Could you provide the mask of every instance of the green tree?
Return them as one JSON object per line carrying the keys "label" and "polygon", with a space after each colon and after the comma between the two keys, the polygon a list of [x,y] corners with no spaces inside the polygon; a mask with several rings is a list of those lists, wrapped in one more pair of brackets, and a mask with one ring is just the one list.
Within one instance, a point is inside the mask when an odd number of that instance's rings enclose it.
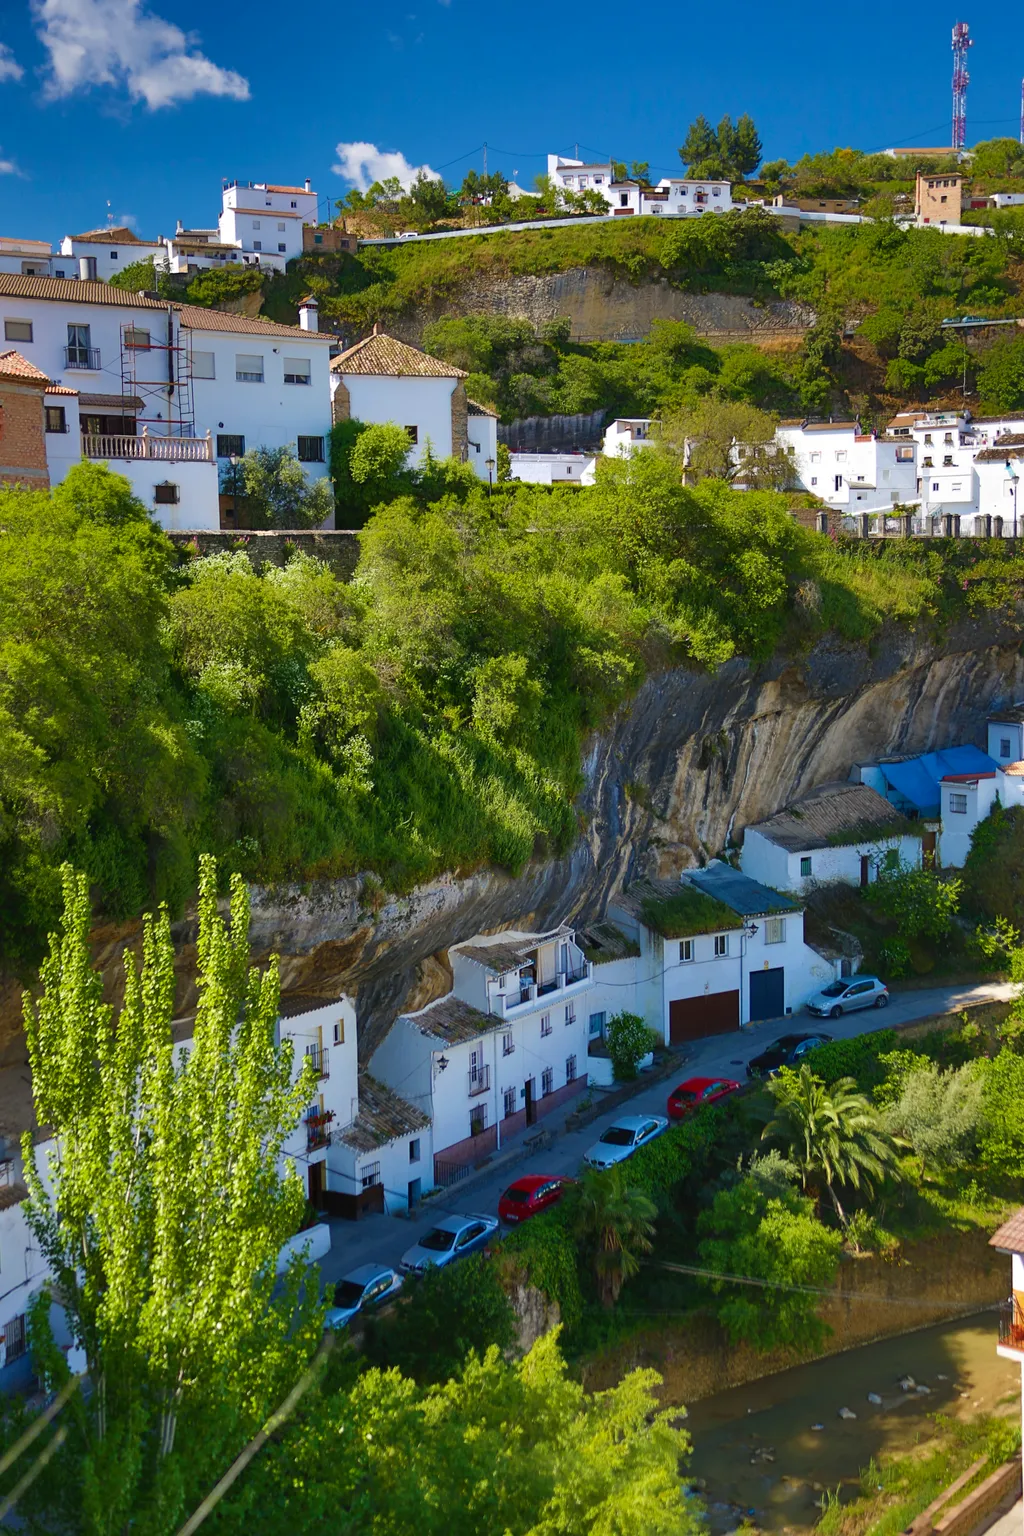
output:
{"label": "green tree", "polygon": [[[207,857],[200,868],[197,1002],[190,1048],[176,1061],[172,1029],[175,1010],[174,952],[166,910],[144,922],[141,962],[126,960],[124,998],[116,1023],[89,957],[91,910],[87,880],[64,867],[64,917],[41,969],[42,996],[26,1000],[24,1018],[37,1119],[52,1131],[54,1146],[45,1175],[29,1133],[22,1140],[29,1199],[24,1213],[55,1280],[75,1341],[84,1351],[93,1394],[76,1399],[72,1433],[64,1451],[62,1477],[81,1491],[81,1529],[114,1534],[128,1527],[170,1533],[288,1390],[313,1353],[323,1321],[317,1298],[302,1282],[302,1258],[292,1265],[280,1300],[273,1297],[277,1251],[298,1226],[304,1205],[303,1184],[296,1172],[279,1173],[282,1149],[314,1087],[309,1066],[293,1081],[291,1046],[274,1044],[280,990],[276,961],[262,974],[248,968],[249,901],[242,881],[233,880],[230,923],[218,916],[215,866]],[[45,1308],[37,1316],[34,1344],[55,1388],[68,1368],[51,1341]]]}
{"label": "green tree", "polygon": [[658,442],[684,466],[688,478],[696,481],[709,477],[729,481],[738,479],[751,489],[779,489],[789,483],[793,474],[793,455],[776,443],[777,417],[748,405],[715,398],[708,398],[678,412],[667,415],[660,425]]}
{"label": "green tree", "polygon": [[1019,409],[1024,403],[1024,340],[999,341],[984,354],[978,366],[978,390],[983,410],[998,413]]}
{"label": "green tree", "polygon": [[990,1062],[984,1078],[984,1101],[985,1123],[981,1143],[982,1158],[1000,1175],[1014,1179],[1024,1178],[1024,1056],[1008,1045]]}
{"label": "green tree", "polygon": [[414,479],[406,470],[410,446],[408,433],[402,427],[392,423],[366,424],[351,420],[335,424],[331,433],[331,472],[339,505],[346,510],[348,524],[358,526],[375,504],[412,489]]}
{"label": "green tree", "polygon": [[409,189],[409,197],[417,215],[418,222],[425,226],[433,224],[443,219],[449,210],[449,193],[442,179],[428,176],[420,170]]}
{"label": "green tree", "polygon": [[944,1168],[959,1168],[971,1163],[976,1155],[984,1126],[984,1077],[975,1063],[944,1072],[934,1063],[919,1058],[905,1079],[898,1101],[885,1114],[885,1125],[893,1135],[910,1143],[920,1160],[922,1178],[927,1164]]}
{"label": "green tree", "polygon": [[499,1278],[497,1264],[479,1254],[406,1281],[401,1298],[389,1316],[367,1319],[360,1347],[369,1364],[383,1368],[397,1368],[421,1384],[441,1382],[460,1373],[471,1350],[483,1357],[492,1345],[505,1352],[512,1348],[516,1335],[515,1313]]}
{"label": "green tree", "polygon": [[883,863],[876,881],[868,888],[867,899],[877,911],[895,923],[899,936],[906,940],[918,938],[940,941],[951,931],[954,916],[959,909],[962,881],[958,876],[952,879],[943,878],[934,870],[924,867],[915,868],[903,863],[891,868]]}
{"label": "green tree", "polygon": [[746,113],[742,113],[736,124],[733,140],[733,163],[737,171],[744,176],[756,171],[761,162],[763,147],[752,118]]}
{"label": "green tree", "polygon": [[334,510],[334,498],[330,480],[326,477],[310,480],[291,446],[275,448],[260,446],[247,451],[236,465],[223,465],[220,486],[224,493],[234,493],[238,476],[250,527],[302,530],[321,526]]}
{"label": "green tree", "polygon": [[718,150],[718,143],[715,131],[703,114],[700,114],[689,127],[686,137],[678,152],[684,165],[693,166],[716,155]]}
{"label": "green tree", "polygon": [[764,1140],[778,1142],[800,1170],[803,1190],[813,1192],[817,1200],[826,1191],[841,1222],[848,1220],[838,1194],[843,1186],[869,1195],[876,1184],[897,1171],[898,1146],[894,1138],[885,1128],[877,1110],[852,1078],[841,1078],[828,1089],[805,1063],[798,1072],[785,1067],[766,1087],[774,1102],[774,1116],[761,1133]]}
{"label": "green tree", "polygon": [[[837,1273],[843,1240],[840,1233],[826,1229],[814,1216],[812,1201],[783,1186],[780,1169],[773,1165],[763,1178],[754,1170],[732,1187],[717,1194],[711,1207],[699,1217],[699,1264],[712,1273],[703,1281],[717,1298],[716,1313],[734,1343],[746,1342],[763,1351],[781,1347],[804,1348],[821,1343],[827,1331],[817,1314],[820,1303],[813,1290],[831,1287]],[[730,1285],[728,1276],[766,1282],[762,1285]]]}
{"label": "green tree", "polygon": [[111,286],[133,292],[154,292],[163,297],[180,296],[180,289],[176,289],[164,268],[157,269],[152,257],[130,263],[112,275],[108,280]]}
{"label": "green tree", "polygon": [[618,1165],[606,1170],[588,1170],[572,1198],[571,1217],[577,1241],[590,1253],[600,1303],[607,1308],[614,1306],[626,1281],[639,1272],[639,1255],[651,1252],[657,1206],[646,1194],[627,1186],[627,1169]]}
{"label": "green tree", "polygon": [[653,1050],[655,1039],[654,1033],[641,1016],[624,1010],[614,1015],[607,1023],[606,1041],[616,1080],[621,1081],[631,1081],[636,1078],[638,1063]]}
{"label": "green tree", "polygon": [[971,151],[970,171],[972,178],[1015,179],[1024,176],[1024,146],[1015,138],[1004,137],[978,143]]}

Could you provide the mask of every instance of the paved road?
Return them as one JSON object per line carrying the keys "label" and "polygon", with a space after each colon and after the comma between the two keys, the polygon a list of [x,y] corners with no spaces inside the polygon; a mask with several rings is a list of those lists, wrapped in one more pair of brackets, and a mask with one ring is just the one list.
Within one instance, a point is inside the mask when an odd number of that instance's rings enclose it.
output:
{"label": "paved road", "polygon": [[889,1008],[859,1012],[838,1020],[818,1020],[805,1013],[744,1028],[741,1032],[695,1042],[680,1053],[679,1076],[642,1087],[628,1104],[597,1118],[582,1130],[564,1132],[564,1121],[572,1106],[547,1117],[542,1124],[558,1133],[550,1149],[510,1168],[486,1169],[456,1190],[430,1199],[418,1215],[408,1219],[374,1215],[356,1223],[332,1220],[332,1250],[319,1265],[324,1282],[333,1281],[362,1263],[373,1261],[396,1265],[404,1251],[445,1211],[496,1213],[498,1199],[511,1180],[522,1172],[577,1174],[584,1152],[620,1114],[654,1112],[664,1114],[667,1095],[674,1082],[691,1075],[722,1075],[743,1078],[746,1062],[782,1033],[820,1028],[839,1040],[988,1001],[1010,1000],[1017,990],[1010,984],[992,983],[907,991],[893,995]]}

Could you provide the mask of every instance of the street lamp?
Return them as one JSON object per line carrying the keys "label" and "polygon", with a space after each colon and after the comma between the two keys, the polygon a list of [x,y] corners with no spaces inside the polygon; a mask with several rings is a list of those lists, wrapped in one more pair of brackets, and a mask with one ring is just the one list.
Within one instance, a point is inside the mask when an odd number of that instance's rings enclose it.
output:
{"label": "street lamp", "polygon": [[485,461],[488,472],[488,476],[489,496],[492,495],[492,481],[493,471],[495,467],[495,460],[489,456]]}
{"label": "street lamp", "polygon": [[1016,470],[1008,458],[1005,466],[1011,482],[1013,499],[1013,537],[1016,542],[1018,533],[1017,495],[1018,487],[1018,476]]}

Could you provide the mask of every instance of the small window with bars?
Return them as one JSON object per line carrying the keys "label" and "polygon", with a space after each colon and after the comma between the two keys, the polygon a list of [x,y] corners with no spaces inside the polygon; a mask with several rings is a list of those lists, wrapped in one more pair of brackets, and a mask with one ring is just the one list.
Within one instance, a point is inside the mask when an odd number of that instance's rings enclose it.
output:
{"label": "small window with bars", "polygon": [[487,1128],[487,1105],[479,1105],[472,1110],[470,1116],[470,1136],[474,1137],[483,1133]]}
{"label": "small window with bars", "polygon": [[154,486],[154,502],[159,505],[177,505],[180,499],[179,487],[176,483],[164,482]]}
{"label": "small window with bars", "polygon": [[540,1023],[540,1033],[542,1038],[548,1036],[552,1033],[552,1026],[550,1013],[546,1013],[541,1016]]}
{"label": "small window with bars", "polygon": [[514,1053],[515,1047],[514,1035],[510,1032],[503,1034],[502,1040],[502,1052],[503,1056],[508,1056]]}
{"label": "small window with bars", "polygon": [[503,1097],[503,1114],[505,1118],[510,1117],[516,1113],[517,1101],[516,1090],[513,1088],[505,1090]]}
{"label": "small window with bars", "polygon": [[564,1007],[564,1024],[568,1027],[576,1022],[576,1011],[575,1002],[569,1002]]}
{"label": "small window with bars", "polygon": [[299,435],[297,442],[297,456],[300,462],[321,463],[325,461],[324,440],[322,436],[307,436]]}
{"label": "small window with bars", "polygon": [[542,1096],[549,1096],[553,1091],[553,1069],[549,1067],[543,1070],[541,1080]]}
{"label": "small window with bars", "polygon": [[764,944],[779,944],[785,942],[785,919],[778,917],[770,917],[765,920],[764,935]]}
{"label": "small window with bars", "polygon": [[566,1083],[570,1084],[576,1079],[577,1073],[577,1058],[575,1054],[567,1056],[566,1063]]}
{"label": "small window with bars", "polygon": [[20,1314],[8,1322],[4,1327],[3,1333],[5,1349],[5,1364],[9,1364],[25,1355],[27,1351],[27,1337],[26,1318],[25,1314]]}
{"label": "small window with bars", "polygon": [[216,440],[216,452],[218,458],[240,458],[244,456],[245,450],[245,439],[243,435],[218,433]]}
{"label": "small window with bars", "polygon": [[381,1183],[380,1162],[378,1161],[364,1166],[360,1174],[362,1190],[368,1189]]}
{"label": "small window with bars", "polygon": [[963,793],[951,792],[949,798],[949,807],[950,813],[957,814],[967,814],[967,794]]}

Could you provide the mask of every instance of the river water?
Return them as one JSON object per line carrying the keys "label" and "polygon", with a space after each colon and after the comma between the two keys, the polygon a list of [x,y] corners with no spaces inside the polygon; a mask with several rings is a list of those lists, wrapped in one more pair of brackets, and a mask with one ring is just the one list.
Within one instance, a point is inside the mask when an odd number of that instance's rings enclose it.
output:
{"label": "river water", "polygon": [[[745,1514],[767,1532],[807,1532],[819,1518],[821,1492],[841,1484],[857,1489],[860,1471],[873,1457],[902,1453],[930,1435],[930,1416],[939,1411],[960,1418],[995,1412],[1020,1412],[1020,1368],[996,1355],[996,1314],[989,1312],[862,1347],[719,1393],[691,1406],[687,1426],[694,1443],[690,1474],[701,1482],[713,1532],[731,1531]],[[902,1377],[909,1377],[929,1391],[901,1390]],[[840,1418],[841,1408],[848,1408],[856,1418]],[[883,1399],[880,1405],[868,1402],[869,1392]]]}

